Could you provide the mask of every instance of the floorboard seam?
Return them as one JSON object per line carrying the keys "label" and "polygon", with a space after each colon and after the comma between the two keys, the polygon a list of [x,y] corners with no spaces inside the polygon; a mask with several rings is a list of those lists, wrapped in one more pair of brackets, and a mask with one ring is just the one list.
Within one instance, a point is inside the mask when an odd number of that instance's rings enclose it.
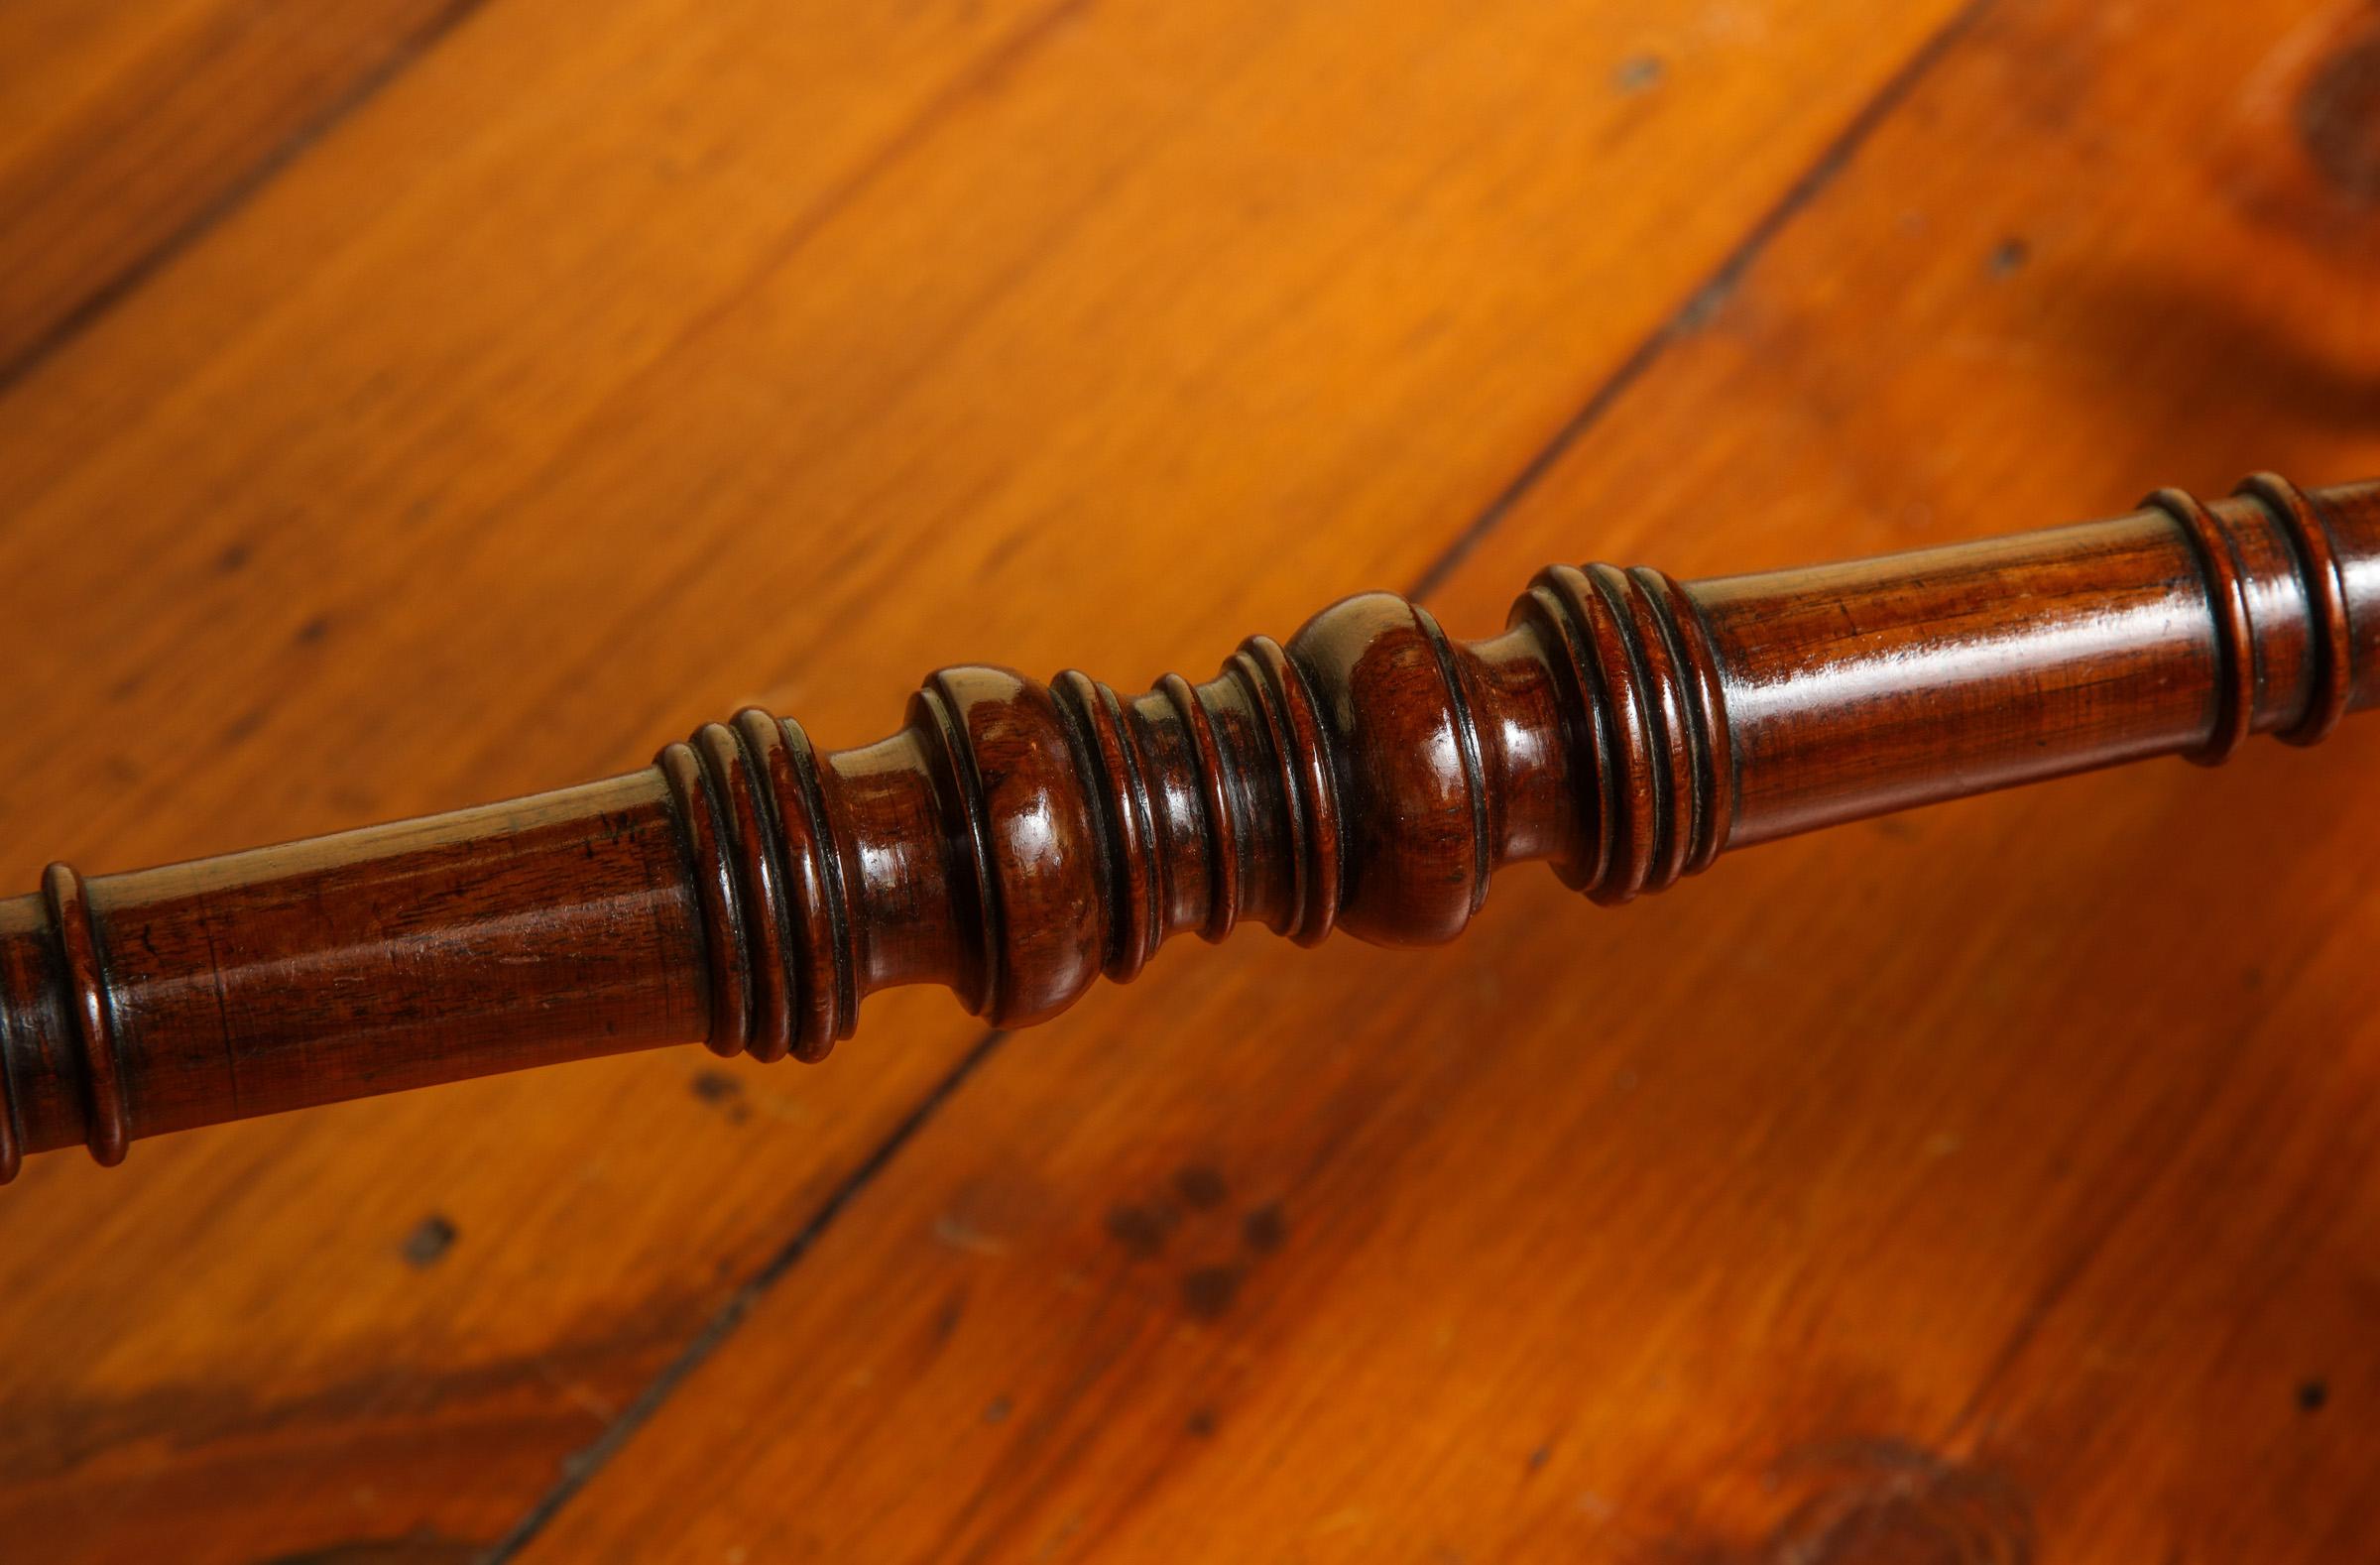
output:
{"label": "floorboard seam", "polygon": [[[1420,575],[1409,595],[1419,599],[1441,584],[1541,478],[1716,301],[1732,290],[1771,241],[1844,170],[1869,138],[1992,4],[1992,0],[1971,0],[1909,57],[1677,309],[1644,338],[1509,483]],[[1008,1034],[997,1029],[986,1033],[877,1147],[834,1190],[796,1234],[747,1280],[593,1444],[565,1462],[562,1477],[486,1556],[486,1565],[506,1565],[520,1555],[732,1334],[772,1287],[802,1260],[823,1234],[997,1050]]]}
{"label": "floorboard seam", "polygon": [[484,9],[489,0],[455,0],[395,46],[384,60],[291,133],[178,226],[126,264],[37,335],[11,361],[0,365],[0,398],[6,397],[247,204],[307,152]]}
{"label": "floorboard seam", "polygon": [[684,1382],[725,1343],[770,1290],[800,1262],[838,1218],[918,1135],[1012,1034],[999,1028],[987,1031],[831,1192],[794,1235],[746,1279],[670,1362],[603,1431],[593,1443],[564,1461],[560,1478],[483,1558],[483,1565],[505,1565],[536,1539],[621,1449],[632,1440]]}
{"label": "floorboard seam", "polygon": [[1970,0],[1919,46],[1854,114],[1772,206],[1757,219],[1710,275],[1632,349],[1423,573],[1409,595],[1420,599],[1436,591],[1538,483],[1645,375],[1673,343],[1695,330],[1735,288],[1777,236],[1842,175],[1872,136],[1912,94],[1937,63],[1970,33],[1995,0]]}

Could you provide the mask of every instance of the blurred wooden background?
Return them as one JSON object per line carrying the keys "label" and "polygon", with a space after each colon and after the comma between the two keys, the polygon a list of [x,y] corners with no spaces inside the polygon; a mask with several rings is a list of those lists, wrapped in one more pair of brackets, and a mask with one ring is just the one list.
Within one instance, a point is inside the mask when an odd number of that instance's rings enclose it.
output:
{"label": "blurred wooden background", "polygon": [[[2313,484],[2380,472],[2380,18],[2364,3],[1348,0],[924,0],[847,7],[769,0],[11,0],[0,34],[0,884],[31,891],[47,858],[120,870],[626,771],[698,722],[762,698],[837,745],[889,731],[917,676],[948,661],[1087,667],[1130,689],[1369,585],[1423,591],[1454,633],[1481,634],[1547,559],[1651,560],[1683,576],[1805,562],[2117,512],[2166,481],[2216,491],[2266,465]],[[988,1037],[938,991],[881,999],[828,1066],[723,1067],[691,1047],[142,1144],[121,1171],[45,1157],[0,1199],[0,1555],[17,1561],[914,1560],[2317,1561],[2368,1557],[2380,1536],[2380,724],[2304,754],[2258,744],[2219,774],[2164,763],[1760,849],[1620,913],[1516,874],[1463,944],[1425,954],[1195,941],[1037,1032]]]}

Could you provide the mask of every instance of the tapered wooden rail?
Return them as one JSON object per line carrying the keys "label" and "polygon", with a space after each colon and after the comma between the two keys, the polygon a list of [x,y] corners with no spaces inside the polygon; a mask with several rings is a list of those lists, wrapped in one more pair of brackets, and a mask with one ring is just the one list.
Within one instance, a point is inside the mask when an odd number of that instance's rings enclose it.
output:
{"label": "tapered wooden rail", "polygon": [[1254,637],[1203,685],[1170,674],[1133,699],[1076,671],[1045,685],[999,667],[933,673],[892,738],[822,757],[797,725],[752,709],[663,749],[653,769],[507,803],[148,871],[91,878],[53,864],[37,893],[0,903],[0,1179],[28,1153],[79,1143],[110,1164],[139,1137],[503,1070],[699,1038],[720,1053],[816,1060],[852,1031],[865,995],[899,984],[940,983],[1002,1026],[1048,1019],[1104,975],[1127,981],[1176,932],[1220,939],[1248,917],[1308,944],[1338,928],[1382,943],[1445,941],[1467,924],[1501,865],[1539,859],[1601,903],[1666,888],[1726,848],[1911,805],[2156,755],[2219,762],[2254,732],[2312,744],[2380,691],[2380,483],[2304,493],[2265,475],[2211,506],[2163,490],[2128,517],[1861,562],[1681,584],[1651,569],[1550,567],[1529,584],[1500,636],[1461,644],[1421,607],[1382,593],[1341,601],[1282,644]]}

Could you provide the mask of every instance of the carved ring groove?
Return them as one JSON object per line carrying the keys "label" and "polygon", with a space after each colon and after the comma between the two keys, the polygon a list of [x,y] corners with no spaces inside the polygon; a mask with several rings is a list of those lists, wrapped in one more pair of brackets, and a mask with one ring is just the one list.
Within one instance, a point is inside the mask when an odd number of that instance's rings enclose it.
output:
{"label": "carved ring groove", "polygon": [[0,1185],[12,1182],[22,1165],[24,1135],[12,1080],[7,1007],[0,1007]]}
{"label": "carved ring groove", "polygon": [[1626,636],[1632,669],[1641,681],[1647,718],[1654,803],[1651,862],[1640,891],[1660,891],[1672,886],[1683,872],[1697,822],[1698,770],[1689,725],[1684,686],[1658,608],[1633,574],[1599,564],[1592,571]]}
{"label": "carved ring groove", "polygon": [[790,1052],[793,1041],[796,976],[788,969],[785,932],[790,919],[778,867],[781,861],[770,805],[754,782],[754,767],[738,732],[715,722],[698,730],[692,742],[716,796],[724,803],[722,840],[737,891],[747,944],[746,961],[752,1004],[744,1047],[758,1060],[774,1063]]}
{"label": "carved ring groove", "polygon": [[1429,644],[1448,693],[1450,711],[1471,808],[1474,850],[1470,909],[1475,915],[1485,904],[1492,869],[1488,788],[1479,732],[1452,647],[1436,617],[1416,604],[1413,617]]}
{"label": "carved ring groove", "polygon": [[1598,785],[1580,796],[1597,801],[1592,853],[1560,866],[1565,880],[1600,903],[1622,903],[1707,867],[1725,844],[1733,816],[1733,775],[1717,662],[1694,606],[1674,580],[1642,566],[1626,572],[1600,563],[1580,569],[1561,565],[1542,571],[1514,612],[1550,636],[1579,764],[1596,772]]}
{"label": "carved ring groove", "polygon": [[990,1015],[998,1012],[1004,978],[1005,912],[991,831],[991,816],[983,782],[949,694],[936,674],[914,699],[927,716],[930,735],[937,747],[950,805],[956,812],[967,852],[963,862],[969,872],[976,901],[977,958],[981,965],[962,995],[972,1015]]}
{"label": "carved ring groove", "polygon": [[1344,818],[1337,795],[1329,743],[1304,671],[1277,642],[1260,635],[1246,642],[1234,662],[1266,725],[1282,773],[1283,798],[1288,817],[1291,896],[1279,931],[1302,945],[1317,944],[1335,929],[1342,899]]}
{"label": "carved ring groove", "polygon": [[2308,643],[2317,667],[2305,717],[2276,736],[2292,745],[2311,746],[2325,738],[2345,716],[2353,690],[2352,639],[2343,574],[2326,522],[2315,503],[2286,478],[2265,471],[2246,478],[2236,492],[2259,502],[2289,538],[2312,618]]}
{"label": "carved ring groove", "polygon": [[1696,775],[1693,847],[1685,858],[1684,874],[1697,874],[1709,867],[1725,844],[1733,814],[1734,774],[1720,670],[1698,608],[1676,580],[1651,567],[1637,566],[1628,573],[1651,604],[1674,666],[1683,671],[1682,689],[1687,715],[1686,731]]}
{"label": "carved ring groove", "polygon": [[87,1141],[92,1155],[101,1165],[112,1166],[124,1160],[131,1138],[130,1114],[124,1093],[104,955],[91,917],[87,887],[79,873],[63,863],[52,863],[44,874],[44,894],[59,941],[66,982],[67,1009],[83,1058]]}
{"label": "carved ring groove", "polygon": [[1193,687],[1179,673],[1167,673],[1158,686],[1179,713],[1191,743],[1205,798],[1209,828],[1205,838],[1210,862],[1210,899],[1202,934],[1209,941],[1221,941],[1237,922],[1240,888],[1240,853],[1237,814],[1212,721]]}
{"label": "carved ring groove", "polygon": [[1128,981],[1142,969],[1160,937],[1163,890],[1153,811],[1131,736],[1113,691],[1078,669],[1068,669],[1052,682],[1052,692],[1078,753],[1078,769],[1088,762],[1087,779],[1099,784],[1087,790],[1108,873],[1108,929],[1104,973],[1116,982]]}
{"label": "carved ring groove", "polygon": [[[1562,565],[1541,571],[1522,600],[1521,609],[1553,642],[1560,655],[1552,662],[1562,694],[1565,729],[1579,771],[1592,775],[1594,789],[1577,789],[1582,808],[1592,804],[1591,829],[1584,834],[1593,847],[1588,858],[1561,861],[1556,870],[1571,888],[1590,892],[1607,876],[1614,854],[1618,808],[1616,770],[1610,760],[1610,743],[1601,674],[1592,649],[1586,644],[1584,627],[1590,611],[1580,596],[1576,570]],[[1585,726],[1583,738],[1573,731],[1573,723]]]}
{"label": "carved ring groove", "polygon": [[677,741],[663,748],[655,762],[670,793],[688,854],[703,933],[711,1015],[705,1045],[720,1057],[732,1057],[743,1050],[750,1028],[751,1004],[749,964],[742,912],[733,874],[721,837],[719,809],[709,778],[691,745]]}
{"label": "carved ring groove", "polygon": [[2170,516],[2184,533],[2200,564],[2213,617],[2216,653],[2216,711],[2206,744],[2187,757],[2196,764],[2212,767],[2227,761],[2249,734],[2262,673],[2261,649],[2253,632],[2245,591],[2245,572],[2230,535],[2193,495],[2171,487],[2158,490],[2144,503]]}
{"label": "carved ring groove", "polygon": [[779,814],[792,844],[797,838],[802,857],[813,860],[824,897],[822,918],[810,928],[812,971],[831,970],[832,992],[821,986],[815,1004],[820,1014],[812,1053],[801,1053],[803,1059],[824,1058],[834,1041],[851,1036],[856,1027],[859,999],[858,972],[861,958],[858,931],[852,915],[852,893],[839,840],[833,830],[815,750],[802,726],[789,718],[777,721],[796,786],[789,790],[780,779],[777,787],[779,799],[797,799],[803,809]]}

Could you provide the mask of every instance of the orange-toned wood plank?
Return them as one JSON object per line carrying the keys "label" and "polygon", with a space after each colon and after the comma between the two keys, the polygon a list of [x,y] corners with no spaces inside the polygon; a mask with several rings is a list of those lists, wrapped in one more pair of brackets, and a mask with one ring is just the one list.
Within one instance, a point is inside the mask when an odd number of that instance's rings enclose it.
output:
{"label": "orange-toned wood plank", "polygon": [[[2380,1346],[2370,1329],[2380,1232],[2380,982],[2371,788],[2380,735],[2349,729],[2311,755],[2261,745],[2224,770],[2137,768],[1761,848],[1621,914],[1587,906],[1539,876],[1506,883],[1462,945],[1423,956],[1253,941],[1164,960],[1141,986],[1002,1049],[526,1554],[527,1558],[1988,1560],[2339,1559],[2371,1538]],[[1449,629],[1489,625],[1530,566],[1588,554],[1711,571],[1970,536],[2125,507],[2162,478],[2210,485],[2269,462],[2318,480],[2380,468],[2368,408],[2375,342],[2354,324],[2372,209],[2310,169],[2305,92],[2358,41],[2359,14],[2313,5],[2178,19],[2044,2],[1999,9],[1948,56],[1841,175],[1564,449],[1442,585]]]}
{"label": "orange-toned wood plank", "polygon": [[[1004,5],[792,13],[774,5],[506,3],[454,35],[0,404],[0,478],[15,506],[0,547],[4,872],[28,883],[54,852],[100,870],[467,801],[640,764],[657,740],[764,695],[836,744],[892,727],[908,680],[941,661],[1080,662],[1126,680],[1217,659],[1251,624],[1290,621],[1325,579],[1413,578],[1574,404],[1676,306],[1949,12],[1647,21],[1634,7]],[[622,1060],[142,1145],[124,1171],[44,1159],[0,1207],[0,1394],[15,1409],[0,1533],[55,1559],[155,1551],[225,1559],[372,1541],[464,1551],[500,1536],[814,1220],[980,1036],[938,994],[872,1005],[864,1035],[823,1071],[714,1072],[699,1053]]]}
{"label": "orange-toned wood plank", "polygon": [[19,377],[160,265],[475,9],[477,0],[382,0],[331,7],[232,4],[211,0],[147,5],[37,0],[0,11],[0,387]]}

